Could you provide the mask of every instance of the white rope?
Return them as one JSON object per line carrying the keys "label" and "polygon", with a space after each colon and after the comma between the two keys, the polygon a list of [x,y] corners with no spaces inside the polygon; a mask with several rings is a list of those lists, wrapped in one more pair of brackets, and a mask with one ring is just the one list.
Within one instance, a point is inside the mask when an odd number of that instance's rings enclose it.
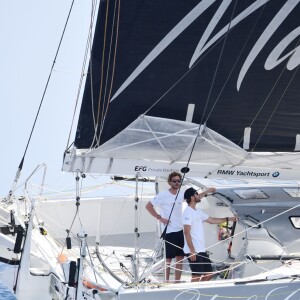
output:
{"label": "white rope", "polygon": [[271,220],[280,216],[286,213],[299,207],[300,207],[300,204],[299,204],[295,206],[275,215],[264,221],[258,223],[246,229],[239,232],[240,233],[235,234],[231,237],[229,237],[215,244],[208,247],[207,246],[207,250],[211,248],[219,245],[223,242],[229,240],[250,230]]}

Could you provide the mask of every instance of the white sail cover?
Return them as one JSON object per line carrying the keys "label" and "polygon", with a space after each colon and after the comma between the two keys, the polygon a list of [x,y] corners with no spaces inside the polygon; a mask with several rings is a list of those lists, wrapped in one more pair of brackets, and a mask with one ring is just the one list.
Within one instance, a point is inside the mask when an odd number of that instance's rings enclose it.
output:
{"label": "white sail cover", "polygon": [[98,148],[85,155],[89,156],[135,159],[163,160],[172,163],[178,161],[183,161],[187,162],[191,153],[193,162],[208,162],[213,163],[217,161],[221,164],[239,164],[246,157],[248,153],[230,141],[210,129],[197,124],[142,115],[120,133],[110,140]]}
{"label": "white sail cover", "polygon": [[[249,153],[214,131],[202,125],[186,122],[142,115],[136,120],[113,138],[96,149],[78,150],[65,156],[64,171],[76,171],[93,173],[120,174],[132,175],[139,171],[146,175],[160,175],[173,171],[182,171],[182,167],[188,167],[192,176],[219,177],[236,177],[265,178],[294,179],[300,166],[298,153]],[[283,177],[283,170],[289,171],[289,175]]]}

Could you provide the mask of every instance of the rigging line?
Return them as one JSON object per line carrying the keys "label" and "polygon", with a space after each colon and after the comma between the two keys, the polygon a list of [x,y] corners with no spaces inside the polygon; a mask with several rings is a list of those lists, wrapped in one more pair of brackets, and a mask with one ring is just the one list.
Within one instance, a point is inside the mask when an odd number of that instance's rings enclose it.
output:
{"label": "rigging line", "polygon": [[[183,129],[179,131],[172,133],[165,133],[165,135],[160,137],[154,138],[156,137],[150,138],[148,138],[142,141],[135,142],[129,143],[131,144],[123,145],[118,147],[114,147],[113,150],[117,150],[126,148],[141,144],[158,140],[162,140],[168,138],[172,136],[181,136],[190,137],[190,135],[192,139],[193,135],[189,134],[184,135],[185,130],[186,131],[197,130],[198,126],[195,126],[195,127],[188,129]],[[145,130],[144,132],[148,133],[150,132]],[[137,130],[132,130],[135,131],[139,131]],[[157,132],[160,133],[162,132]]]}
{"label": "rigging line", "polygon": [[177,80],[171,85],[169,89],[167,89],[165,93],[162,94],[155,103],[152,104],[144,113],[144,115],[148,115],[146,114],[154,107],[174,88],[193,70],[198,64],[204,60],[207,55],[211,53],[210,52],[214,50],[215,47],[219,45],[219,43],[221,43],[225,37],[226,36],[222,36],[218,41],[216,41],[214,45],[212,45],[210,49],[196,62],[195,62],[193,66],[187,71]]}
{"label": "rigging line", "polygon": [[[202,127],[199,123],[199,125],[198,130],[196,135],[194,141],[187,163],[185,168],[183,168],[184,170],[183,175],[181,179],[180,185],[178,190],[169,216],[169,221],[170,219],[172,214],[179,194],[184,180],[185,179],[185,175],[188,169],[189,164],[196,144],[196,142],[199,136],[200,131]],[[168,226],[169,223],[167,223],[161,236],[161,238],[165,239],[165,237]]]}
{"label": "rigging line", "polygon": [[152,135],[154,136],[154,139],[152,139],[157,141],[157,142],[161,147],[169,158],[171,161],[172,159],[172,158],[169,154],[169,153],[160,140],[160,139],[152,129],[148,122],[147,123],[146,119],[144,119],[145,124],[149,130]]}
{"label": "rigging line", "polygon": [[161,240],[159,240],[159,247],[157,246],[149,256],[148,254],[149,261],[143,267],[142,272],[139,276],[139,281],[140,283],[151,274],[155,275],[155,272],[157,272],[161,270],[165,270],[165,267],[161,266],[164,265],[164,259],[158,259],[162,256],[157,254],[163,247],[163,241]]}
{"label": "rigging line", "polygon": [[[207,143],[220,150],[220,153],[224,153],[229,154],[235,158],[237,158],[241,160],[246,160],[246,158],[245,157],[241,155],[235,154],[232,150],[230,151],[231,148],[227,147],[224,144],[223,149],[219,144],[216,140],[215,140],[213,136],[208,133],[210,132],[207,132],[207,133],[211,139],[211,140],[203,136],[202,137]],[[228,148],[229,148],[229,150],[225,149]],[[231,161],[230,164],[233,164]],[[229,159],[227,156],[227,160]]]}
{"label": "rigging line", "polygon": [[236,0],[235,4],[232,11],[230,18],[230,22],[228,24],[227,30],[222,46],[221,50],[216,67],[214,73],[212,81],[207,98],[205,102],[205,106],[203,111],[201,119],[200,124],[203,124],[203,120],[204,120],[207,108],[210,101],[211,95],[216,79],[216,78],[219,68],[223,55],[224,51],[228,36],[229,36],[230,29],[233,18],[236,8],[238,0]]}
{"label": "rigging line", "polygon": [[[86,245],[87,251],[89,258],[90,263],[92,267],[92,271],[95,279],[95,282],[98,283],[97,277],[96,274],[97,276],[95,269],[95,265],[93,261],[89,246],[88,244],[87,237],[84,238]],[[85,260],[87,261],[86,257]]]}
{"label": "rigging line", "polygon": [[[193,145],[191,149],[189,157],[187,161],[186,167],[181,170],[183,170],[183,174],[178,192],[177,191],[176,197],[173,204],[169,217],[170,220],[170,218],[174,209],[175,204],[182,186],[183,182],[185,178],[186,172],[188,172],[188,167],[190,163],[191,157],[194,151],[196,143],[200,133],[200,130],[202,133],[203,129],[204,131],[205,125],[201,125],[200,123],[198,129],[197,134],[195,137]],[[164,239],[168,225],[168,222],[161,236],[161,238],[163,238]],[[201,129],[202,127],[202,131]]]}
{"label": "rigging line", "polygon": [[[67,235],[66,239],[67,238],[70,236],[71,232],[73,226],[77,215],[78,215],[79,211],[79,209],[77,208],[74,216],[70,227],[67,231]],[[64,250],[65,246],[65,243],[64,243],[60,254],[62,254]]]}
{"label": "rigging line", "polygon": [[249,231],[254,228],[257,228],[257,226],[261,225],[270,221],[293,210],[299,207],[300,207],[300,204],[298,204],[275,215],[263,221],[259,222],[254,225],[247,228],[246,229],[239,232],[235,234],[231,237],[229,237],[225,239],[207,247],[207,250],[219,245],[225,241],[230,241],[230,239],[240,235],[244,233],[248,233],[246,232]]}
{"label": "rigging line", "polygon": [[[288,61],[283,67],[282,70],[277,79],[266,98],[262,104],[260,108],[250,124],[249,127],[251,127],[254,123],[263,108],[270,97],[275,88],[283,74],[286,69]],[[294,77],[299,67],[299,65],[296,69],[295,73],[292,77],[287,86],[287,87],[283,92],[283,93],[276,106],[275,109],[276,110],[284,95],[287,89]],[[262,136],[266,129],[275,111],[273,109],[273,111],[263,131],[251,152],[253,152],[258,142]],[[300,40],[299,38],[297,45],[299,45]],[[240,144],[243,138],[242,137],[239,143]]]}
{"label": "rigging line", "polygon": [[[108,109],[110,102],[111,96],[114,77],[116,59],[118,40],[119,27],[120,15],[120,0],[118,2],[118,8],[117,21],[115,42],[113,59],[112,72],[110,82],[109,94],[107,98],[107,104],[105,105],[106,94],[107,90],[109,71],[109,70],[112,46],[113,42],[113,35],[114,37],[113,31],[115,19],[116,3],[115,1],[114,18],[113,16],[112,32],[110,44],[110,50],[109,54],[108,67],[107,71],[105,88],[104,101],[103,106],[101,123],[100,127],[99,140],[103,129],[105,118],[107,114]],[[99,142],[100,144],[100,139]]]}
{"label": "rigging line", "polygon": [[[211,115],[214,109],[220,98],[223,91],[237,64],[240,58],[254,31],[254,30],[256,27],[266,6],[266,2],[263,7],[263,8],[258,16],[256,21],[250,32],[234,64],[231,70],[218,95],[215,102],[214,103],[204,123],[208,123],[207,122]],[[243,138],[244,137],[242,137],[238,145],[240,144]],[[230,30],[231,31],[233,28],[230,29]]]}
{"label": "rigging line", "polygon": [[[269,93],[266,97],[264,101],[251,122],[248,127],[252,127],[252,126],[258,117],[258,116],[267,102],[270,98],[272,93],[276,86],[283,74],[286,67],[286,65],[284,65],[284,66],[281,71],[281,72],[278,77],[276,81],[271,89]],[[244,137],[242,137],[239,142],[239,145],[242,142],[243,138]],[[254,147],[255,148],[257,144],[257,142]],[[253,153],[253,150],[252,151]]]}
{"label": "rigging line", "polygon": [[[284,72],[287,68],[288,60],[285,65],[283,67],[281,72],[278,77],[278,78],[271,89],[265,100],[255,116],[253,120],[250,124],[249,127],[251,127],[255,121],[258,117],[258,116],[273,92],[280,79],[283,75]],[[294,74],[288,84],[286,89],[284,90],[282,95],[278,102],[262,132],[257,141],[251,152],[253,152],[262,136],[264,133],[273,116],[285,93],[287,89],[291,83],[299,68],[299,64]],[[296,45],[295,49],[296,49],[300,42],[300,38],[299,38]],[[239,143],[240,144],[243,138],[244,137],[242,137]]]}
{"label": "rigging line", "polygon": [[76,98],[75,106],[71,123],[71,127],[69,133],[66,147],[66,151],[70,148],[73,143],[70,146],[70,140],[73,127],[75,119],[75,115],[77,110],[81,88],[83,83],[83,79],[85,75],[84,72],[86,67],[86,63],[88,58],[89,49],[91,48],[92,32],[93,25],[94,21],[97,3],[97,0],[94,0],[92,3],[91,19],[90,23],[90,27],[86,45],[82,68],[81,72],[79,85]]}
{"label": "rigging line", "polygon": [[257,145],[265,132],[275,113],[284,96],[287,90],[294,78],[299,68],[299,65],[296,69],[296,70],[290,80],[287,86],[283,92],[273,111],[271,115],[263,129],[256,142],[253,148],[252,152],[254,151]]}
{"label": "rigging line", "polygon": [[[230,31],[235,27],[233,26],[232,28],[228,28],[228,30],[225,36],[220,37],[219,40],[215,42],[216,43],[209,48],[203,56],[196,61],[192,67],[187,71],[176,81],[174,83],[159,99],[145,111],[145,115],[154,107],[176,86],[201,62],[203,61],[208,54],[213,51],[215,47],[219,45],[227,36]],[[231,19],[230,24],[232,20],[233,19]],[[235,6],[236,8],[236,3]]]}
{"label": "rigging line", "polygon": [[[183,176],[182,178],[179,189],[178,190],[176,194],[176,196],[174,202],[172,206],[171,211],[169,215],[168,219],[169,221],[171,217],[175,206],[176,202],[178,198],[178,196],[180,192],[181,186],[182,188],[182,184]],[[167,229],[169,224],[169,222],[168,222],[165,227],[162,233],[160,239],[161,237],[164,241],[165,239],[165,237],[167,233]]]}
{"label": "rigging line", "polygon": [[[195,137],[193,145],[190,152],[188,160],[186,166],[183,171],[183,175],[181,179],[180,185],[178,190],[173,204],[171,210],[169,217],[169,219],[170,219],[174,209],[175,205],[176,202],[182,186],[183,182],[185,178],[185,175],[188,170],[188,168],[196,143],[199,136],[200,131],[202,127],[200,123],[199,125],[196,136]],[[168,227],[168,223],[167,223],[162,234],[161,233],[161,238],[165,239],[166,232]]]}
{"label": "rigging line", "polygon": [[[80,194],[79,182],[79,178],[78,173],[79,173],[77,170],[76,179],[76,210],[70,227],[67,231],[67,237],[65,238],[69,238],[70,234],[76,218],[78,216],[80,224],[82,227],[82,223],[79,216]],[[61,254],[62,254],[64,250],[65,246],[65,242],[60,253]],[[81,184],[82,186],[82,182],[81,180]]]}
{"label": "rigging line", "polygon": [[104,30],[103,39],[102,61],[101,64],[101,71],[100,88],[98,102],[98,107],[96,123],[96,132],[97,130],[99,125],[100,109],[100,105],[102,96],[103,84],[103,76],[104,72],[105,54],[106,46],[107,32],[107,28],[109,9],[109,5],[110,1],[109,0],[107,1],[106,10],[106,14]]}
{"label": "rigging line", "polygon": [[[262,137],[268,126],[272,118],[275,113],[285,94],[287,90],[294,78],[299,68],[299,64],[298,67],[296,69],[287,86],[283,92],[279,100],[272,113],[258,139],[253,148],[252,153],[256,147],[258,143]],[[287,67],[288,61],[287,62],[284,66],[279,76],[274,85],[263,104],[263,107],[271,95],[276,86]],[[263,108],[262,106],[255,117],[256,119],[258,116],[258,115],[262,109]],[[298,39],[296,46],[298,46],[300,42],[300,39]],[[254,121],[250,124],[250,126],[252,125]]]}
{"label": "rigging line", "polygon": [[[90,47],[91,51],[90,58],[89,70],[90,78],[90,82],[91,102],[92,115],[94,127],[94,134],[93,139],[91,143],[90,148],[94,146],[94,144],[98,144],[97,132],[98,130],[98,117],[96,121],[96,118],[95,105],[93,87],[94,86],[93,81],[93,67],[92,50],[92,46]],[[103,72],[103,57],[105,50],[105,43],[106,27],[107,21],[108,9],[109,1],[107,1],[106,7],[106,11],[105,28],[103,45],[102,54],[102,67],[101,72]],[[100,87],[98,102],[98,109],[100,106],[101,94],[102,88],[101,89]],[[102,9],[101,0],[99,4],[98,16],[99,16]],[[101,75],[101,87],[102,87],[102,79],[103,77],[101,73]],[[97,20],[98,22],[98,18],[97,16]],[[99,113],[98,111],[97,116]]]}
{"label": "rigging line", "polygon": [[[203,54],[201,58],[198,59],[191,68],[187,71],[176,81],[174,83],[165,93],[163,93],[161,97],[159,97],[157,101],[147,109],[144,113],[145,115],[162,100],[168,93],[184,79],[198,64],[204,60],[207,55],[211,53],[210,52],[214,50],[215,47],[219,45],[219,43],[221,43],[226,36],[222,36]],[[234,26],[227,31],[229,32],[236,26]]]}
{"label": "rigging line", "polygon": [[[90,81],[89,79],[90,84],[91,102],[92,117],[94,128],[94,134],[93,139],[91,143],[90,148],[93,146],[95,142],[97,129],[95,117],[94,101],[93,84],[93,60],[91,59],[92,55],[92,32],[90,32],[90,40],[89,38],[90,46],[90,60],[89,65],[88,72],[90,76]],[[101,7],[101,2],[100,2],[98,12],[99,15]]]}
{"label": "rigging line", "polygon": [[55,63],[56,63],[56,59],[58,55],[61,45],[65,32],[74,3],[74,0],[73,0],[70,7],[66,22],[65,23],[64,27],[59,43],[50,71],[42,97],[41,101],[40,102],[32,128],[24,151],[23,156],[17,170],[13,185],[9,193],[8,199],[11,199],[10,198],[14,191],[14,189],[18,181],[23,165],[25,158],[35,127],[41,108],[41,107],[43,103],[50,79],[52,75]]}
{"label": "rigging line", "polygon": [[[118,220],[120,220],[122,215],[125,210],[125,206],[127,202],[127,198],[125,196],[124,199],[122,202],[122,206],[119,210],[118,215],[117,214],[113,220],[112,218],[113,224],[110,228],[110,229],[111,235],[105,235],[104,234],[101,238],[101,242],[103,245],[105,241],[111,237],[111,236],[112,235],[117,234],[113,232],[117,232],[117,225],[119,225]],[[100,234],[99,232],[100,236],[101,236],[101,231]]]}

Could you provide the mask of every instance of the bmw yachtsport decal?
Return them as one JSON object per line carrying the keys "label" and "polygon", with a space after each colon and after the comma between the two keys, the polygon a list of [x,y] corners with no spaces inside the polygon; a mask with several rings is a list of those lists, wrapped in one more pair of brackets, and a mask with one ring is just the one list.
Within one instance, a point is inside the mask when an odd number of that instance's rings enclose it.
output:
{"label": "bmw yachtsport decal", "polygon": [[217,171],[217,175],[223,175],[247,177],[259,178],[260,177],[277,177],[281,174],[279,172],[275,172],[271,174],[270,172],[261,172],[247,171],[229,170],[223,170],[221,169]]}

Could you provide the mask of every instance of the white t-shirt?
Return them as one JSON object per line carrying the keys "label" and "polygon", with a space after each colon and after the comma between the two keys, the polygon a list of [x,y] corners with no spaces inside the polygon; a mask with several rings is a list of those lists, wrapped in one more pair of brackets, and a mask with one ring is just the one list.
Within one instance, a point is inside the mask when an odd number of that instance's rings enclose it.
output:
{"label": "white t-shirt", "polygon": [[[200,210],[195,210],[189,206],[187,206],[184,211],[183,214],[182,219],[183,225],[191,225],[191,230],[190,232],[192,240],[193,245],[197,253],[206,251],[203,223],[205,221],[209,218],[209,216]],[[185,240],[183,251],[187,254],[191,252]]]}
{"label": "white t-shirt", "polygon": [[[176,195],[171,194],[169,190],[158,193],[151,201],[152,205],[159,208],[159,212],[162,218],[164,218],[168,219],[170,215],[176,196]],[[184,194],[183,192],[180,192],[176,200],[172,214],[170,219],[170,223],[168,225],[166,233],[177,232],[182,230],[183,229],[182,224],[182,205]],[[162,230],[164,230],[165,226],[162,222],[161,224],[162,226]]]}

